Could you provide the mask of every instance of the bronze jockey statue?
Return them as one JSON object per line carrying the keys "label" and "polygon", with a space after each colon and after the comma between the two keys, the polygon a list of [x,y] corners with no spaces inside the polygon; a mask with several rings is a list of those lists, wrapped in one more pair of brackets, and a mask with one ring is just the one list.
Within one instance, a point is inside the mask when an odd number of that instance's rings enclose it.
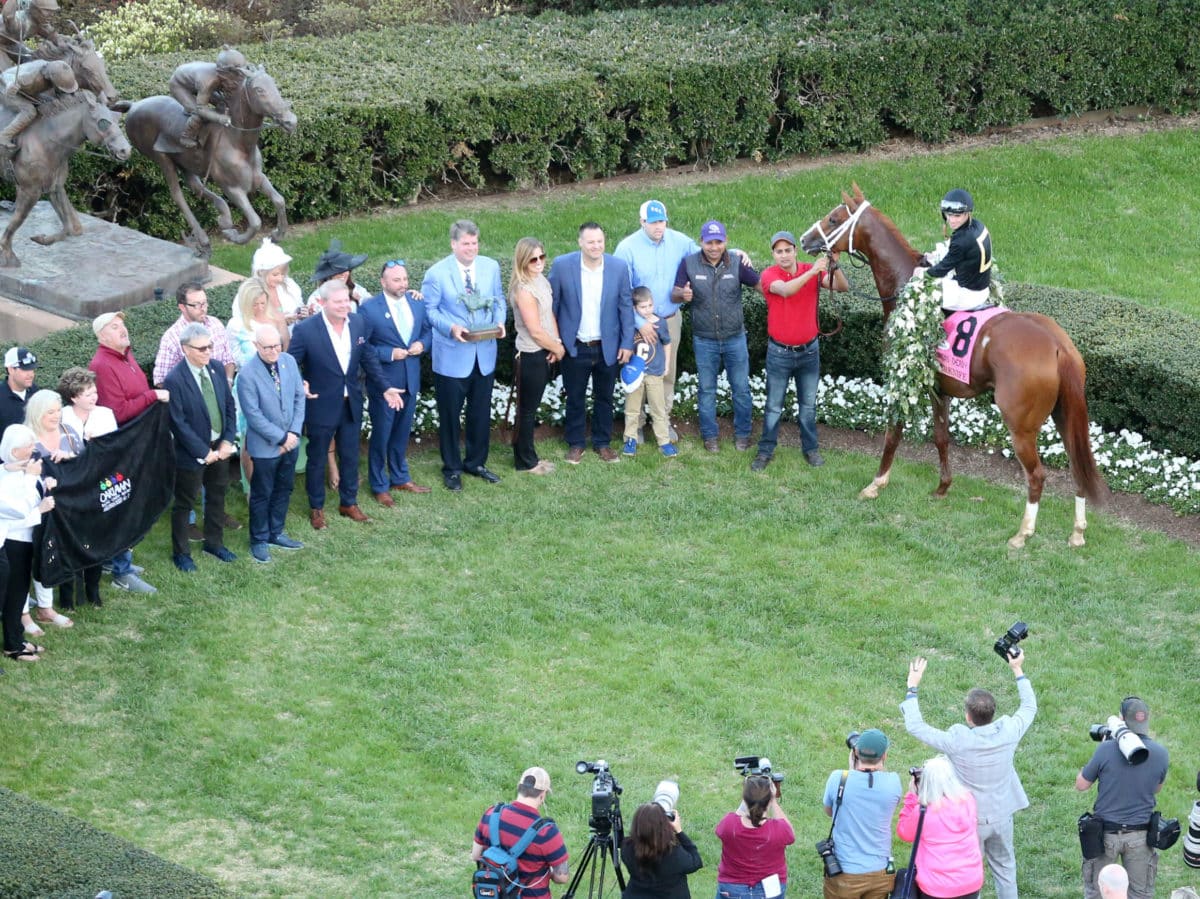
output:
{"label": "bronze jockey statue", "polygon": [[241,88],[249,69],[248,61],[240,52],[226,45],[220,52],[215,63],[200,61],[182,64],[176,68],[169,81],[169,94],[183,107],[188,117],[186,125],[179,137],[179,143],[186,148],[195,148],[198,144],[199,130],[205,121],[228,127],[231,123],[226,111],[227,105],[225,98]]}
{"label": "bronze jockey statue", "polygon": [[37,101],[42,93],[51,90],[64,94],[74,94],[79,88],[70,65],[63,61],[30,60],[0,73],[0,102],[15,114],[12,119],[0,132],[0,153],[10,154],[16,150],[16,138],[38,115]]}
{"label": "bronze jockey statue", "polygon": [[7,55],[13,64],[30,54],[24,43],[31,38],[57,44],[61,42],[61,38],[51,23],[51,16],[60,9],[56,0],[4,0],[2,11],[3,35],[0,39],[0,54]]}

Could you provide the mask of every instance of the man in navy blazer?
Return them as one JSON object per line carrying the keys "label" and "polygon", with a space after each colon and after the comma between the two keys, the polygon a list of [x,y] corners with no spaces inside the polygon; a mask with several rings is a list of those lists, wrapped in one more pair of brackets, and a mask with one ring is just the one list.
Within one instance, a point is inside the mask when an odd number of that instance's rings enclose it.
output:
{"label": "man in navy blazer", "polygon": [[321,312],[298,323],[293,330],[289,350],[304,376],[307,387],[306,421],[308,434],[306,482],[312,528],[319,530],[328,526],[324,515],[326,458],[331,441],[335,442],[339,461],[339,514],[358,522],[370,521],[357,504],[359,451],[363,402],[358,372],[365,372],[369,388],[379,393],[394,411],[402,408],[401,391],[385,382],[378,358],[369,347],[370,325],[360,316],[350,314],[351,302],[347,285],[341,280],[329,280],[317,290]]}
{"label": "man in navy blazer", "polygon": [[[470,340],[469,331],[497,327],[501,339],[505,334],[506,305],[498,262],[479,255],[479,229],[470,220],[459,220],[450,225],[451,254],[432,266],[426,273],[421,288],[433,330],[432,361],[439,419],[439,437],[444,485],[452,491],[460,491],[463,470],[489,483],[498,483],[500,478],[486,468],[491,427],[491,398],[497,352],[496,339]],[[459,452],[460,420],[465,405],[465,457]]]}
{"label": "man in navy blazer", "polygon": [[409,290],[409,276],[403,259],[385,262],[380,274],[382,292],[366,300],[358,312],[371,326],[370,348],[378,357],[387,385],[407,391],[405,405],[401,412],[393,412],[381,395],[374,391],[368,391],[368,407],[372,425],[368,458],[368,481],[375,499],[385,507],[395,506],[389,490],[400,490],[415,493],[429,493],[429,488],[414,483],[410,476],[406,454],[420,388],[421,357],[431,340],[432,330],[421,294]]}
{"label": "man in navy blazer", "polygon": [[246,442],[243,450],[254,462],[250,485],[249,512],[249,539],[251,555],[257,562],[270,562],[269,544],[285,549],[299,549],[303,545],[284,533],[286,515],[293,490],[299,443],[304,423],[306,402],[302,378],[294,358],[282,350],[280,333],[274,325],[265,324],[255,327],[254,339],[257,354],[246,363],[237,376],[236,391],[246,423]]}
{"label": "man in navy blazer", "polygon": [[579,464],[585,448],[586,396],[589,379],[593,389],[592,446],[603,461],[616,463],[620,459],[610,446],[613,423],[613,394],[619,369],[632,355],[634,325],[629,272],[626,263],[605,252],[605,233],[599,224],[587,221],[579,229],[579,251],[556,257],[549,277],[553,295],[553,310],[566,353],[561,363],[566,399],[564,430],[568,446],[567,463]]}
{"label": "man in navy blazer", "polygon": [[188,323],[178,335],[184,356],[165,377],[162,388],[169,393],[168,404],[176,458],[175,492],[171,518],[173,562],[180,571],[189,572],[197,569],[189,548],[188,519],[201,486],[205,489],[203,550],[224,562],[231,562],[237,557],[223,545],[226,491],[231,477],[227,461],[236,451],[236,410],[224,367],[212,359],[213,336],[202,323]]}

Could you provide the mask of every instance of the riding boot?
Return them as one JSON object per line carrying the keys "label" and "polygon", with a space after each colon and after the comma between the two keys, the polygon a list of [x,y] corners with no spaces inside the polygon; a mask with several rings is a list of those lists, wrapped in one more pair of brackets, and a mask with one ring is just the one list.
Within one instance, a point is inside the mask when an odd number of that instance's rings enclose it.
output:
{"label": "riding boot", "polygon": [[27,108],[23,107],[19,108],[12,119],[0,132],[0,148],[14,152],[17,146],[16,141],[17,136],[37,117],[36,109],[31,105]]}
{"label": "riding boot", "polygon": [[188,116],[185,127],[179,137],[179,144],[186,148],[196,148],[198,145],[198,136],[202,122],[201,118],[197,115],[193,114]]}
{"label": "riding boot", "polygon": [[103,605],[99,590],[102,570],[101,565],[95,565],[84,570],[83,575],[86,599],[91,604],[98,607]]}

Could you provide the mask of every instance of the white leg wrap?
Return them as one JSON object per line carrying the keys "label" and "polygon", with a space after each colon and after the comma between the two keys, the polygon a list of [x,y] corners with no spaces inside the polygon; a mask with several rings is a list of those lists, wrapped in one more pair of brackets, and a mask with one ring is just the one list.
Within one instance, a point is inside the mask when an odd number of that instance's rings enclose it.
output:
{"label": "white leg wrap", "polygon": [[1086,513],[1086,497],[1075,496],[1075,512],[1074,525],[1071,537],[1069,539],[1069,545],[1073,547],[1083,546],[1085,543],[1084,532],[1087,528]]}

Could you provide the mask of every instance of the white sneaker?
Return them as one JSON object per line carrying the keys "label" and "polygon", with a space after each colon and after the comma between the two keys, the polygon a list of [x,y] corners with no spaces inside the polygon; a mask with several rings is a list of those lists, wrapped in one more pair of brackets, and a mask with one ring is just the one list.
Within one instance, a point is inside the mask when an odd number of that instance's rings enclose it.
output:
{"label": "white sneaker", "polygon": [[122,576],[113,578],[112,583],[114,587],[131,592],[146,594],[156,594],[158,590],[135,574],[131,573]]}

